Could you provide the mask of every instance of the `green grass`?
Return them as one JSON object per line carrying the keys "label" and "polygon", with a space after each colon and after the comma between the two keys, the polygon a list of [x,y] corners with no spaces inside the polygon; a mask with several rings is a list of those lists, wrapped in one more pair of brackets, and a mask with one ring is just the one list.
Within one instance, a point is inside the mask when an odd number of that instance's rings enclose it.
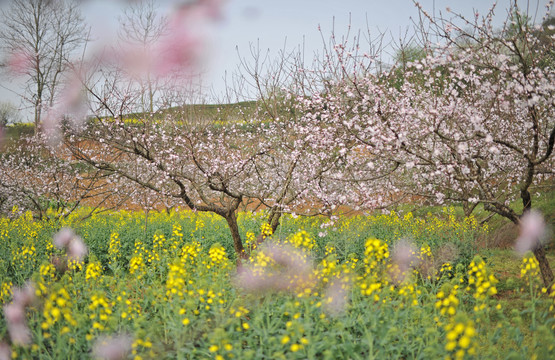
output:
{"label": "green grass", "polygon": [[20,123],[18,124],[14,124],[8,125],[5,129],[5,139],[8,143],[15,142],[25,136],[34,135],[34,123]]}
{"label": "green grass", "polygon": [[[169,115],[174,115],[186,117],[190,116],[201,119],[208,119],[215,122],[224,122],[231,118],[249,118],[249,114],[253,114],[257,106],[257,101],[244,101],[230,104],[190,104],[159,110],[153,114],[154,119],[158,120],[162,120]],[[143,113],[132,113],[125,116],[125,118],[141,118],[146,115]]]}

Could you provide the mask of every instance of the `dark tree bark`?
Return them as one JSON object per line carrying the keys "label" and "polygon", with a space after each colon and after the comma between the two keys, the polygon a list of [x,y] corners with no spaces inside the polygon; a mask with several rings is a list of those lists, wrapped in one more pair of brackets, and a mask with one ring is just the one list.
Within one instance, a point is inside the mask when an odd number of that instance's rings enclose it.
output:
{"label": "dark tree bark", "polygon": [[237,219],[235,211],[229,211],[224,217],[228,225],[230,231],[234,246],[235,251],[238,257],[238,265],[240,264],[242,259],[246,259],[248,257],[244,249],[238,226]]}

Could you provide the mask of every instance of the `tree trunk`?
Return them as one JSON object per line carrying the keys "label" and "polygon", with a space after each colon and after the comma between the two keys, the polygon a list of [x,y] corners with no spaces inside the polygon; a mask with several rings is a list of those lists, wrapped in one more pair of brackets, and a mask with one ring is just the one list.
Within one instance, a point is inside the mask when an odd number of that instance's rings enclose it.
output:
{"label": "tree trunk", "polygon": [[34,135],[38,135],[40,132],[40,126],[41,110],[41,106],[40,101],[39,101],[35,103],[34,120]]}
{"label": "tree trunk", "polygon": [[280,223],[279,219],[280,220],[282,213],[278,208],[279,207],[275,206],[271,209],[268,219],[268,223],[270,226],[272,230],[272,234],[274,234],[278,227]]}
{"label": "tree trunk", "polygon": [[229,211],[224,217],[227,222],[233,241],[235,251],[238,257],[238,266],[242,259],[246,259],[248,257],[244,249],[237,222],[237,218],[234,211]]}
{"label": "tree trunk", "polygon": [[[549,288],[553,282],[554,276],[552,270],[546,257],[545,250],[544,246],[539,242],[538,238],[538,245],[532,250],[539,264],[543,282],[545,287]],[[530,211],[532,206],[531,194],[529,192],[527,187],[521,189],[521,197],[523,204],[523,215]]]}
{"label": "tree trunk", "polygon": [[543,282],[545,287],[549,289],[554,280],[554,276],[552,270],[546,257],[544,246],[540,244],[533,250],[535,256],[538,261],[542,277]]}

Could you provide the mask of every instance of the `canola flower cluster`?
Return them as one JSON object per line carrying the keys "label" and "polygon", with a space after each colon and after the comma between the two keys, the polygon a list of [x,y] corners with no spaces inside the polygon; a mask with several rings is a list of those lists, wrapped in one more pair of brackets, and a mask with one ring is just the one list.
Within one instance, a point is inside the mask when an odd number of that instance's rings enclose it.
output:
{"label": "canola flower cluster", "polygon": [[13,283],[10,281],[6,282],[3,282],[0,288],[0,302],[3,303],[7,303],[8,301],[12,295],[12,291]]}
{"label": "canola flower cluster", "polygon": [[202,248],[201,244],[197,241],[192,241],[192,242],[184,244],[181,251],[181,255],[180,259],[182,264],[185,264],[189,262],[193,265],[195,264],[195,260],[196,260]]}
{"label": "canola flower cluster", "polygon": [[87,265],[86,270],[86,280],[91,280],[96,279],[100,277],[102,273],[102,267],[100,263],[98,262],[91,262]]}
{"label": "canola flower cluster", "polygon": [[435,304],[436,308],[440,310],[440,314],[444,316],[453,316],[456,314],[458,306],[459,306],[460,302],[457,296],[459,287],[458,285],[455,285],[447,295],[443,289],[437,293],[436,298],[438,299]]}
{"label": "canola flower cluster", "polygon": [[[262,357],[282,359],[329,358],[353,357],[371,353],[378,358],[409,358],[419,356],[453,359],[494,358],[494,342],[487,319],[503,317],[503,312],[494,307],[497,279],[483,260],[477,257],[467,266],[453,262],[438,264],[430,278],[420,273],[415,263],[435,260],[434,241],[416,246],[408,264],[396,264],[393,238],[406,235],[406,227],[426,235],[432,228],[466,230],[479,226],[470,220],[456,227],[454,219],[447,217],[448,225],[427,217],[424,222],[411,216],[380,215],[377,220],[399,224],[398,235],[355,238],[352,243],[319,237],[322,225],[313,219],[292,218],[280,237],[272,235],[270,227],[259,223],[264,216],[242,215],[241,231],[253,246],[243,265],[253,271],[240,278],[232,245],[214,229],[228,230],[214,217],[188,213],[152,214],[152,232],[135,231],[136,237],[128,237],[129,230],[145,222],[133,213],[120,212],[112,218],[95,216],[79,230],[89,245],[90,253],[83,261],[65,259],[66,267],[59,267],[50,260],[63,254],[51,246],[51,239],[45,229],[57,229],[61,224],[38,222],[26,217],[9,220],[1,219],[0,235],[16,252],[32,244],[22,234],[34,234],[35,259],[23,258],[11,251],[7,252],[11,266],[1,270],[0,299],[4,305],[16,300],[17,288],[31,278],[38,303],[25,308],[24,317],[29,326],[32,345],[11,347],[15,358],[36,358],[47,350],[56,358],[85,356],[98,340],[118,333],[129,334],[129,357],[135,359],[163,357],[181,358],[254,359]],[[346,234],[363,226],[349,219],[342,219],[335,229],[328,227],[328,234]],[[524,278],[537,270],[533,259],[523,260]],[[519,354],[533,355],[535,350],[508,344],[508,348]],[[407,265],[407,276],[399,278],[392,272]],[[257,234],[265,238],[263,244],[256,244]],[[553,314],[554,299],[546,296]],[[18,269],[24,268],[15,276],[8,272]]]}
{"label": "canola flower cluster", "polygon": [[484,309],[486,305],[485,300],[489,297],[497,294],[497,290],[496,285],[498,281],[493,274],[488,269],[485,263],[481,257],[476,256],[470,264],[468,272],[468,284],[467,291],[473,291],[473,297],[477,300],[477,304],[474,310],[476,311]]}
{"label": "canola flower cluster", "polygon": [[372,223],[392,228],[394,234],[397,239],[407,236],[414,238],[436,238],[438,235],[443,236],[447,236],[460,240],[475,232],[488,232],[488,224],[480,225],[474,216],[470,216],[465,218],[460,222],[455,215],[455,209],[452,207],[442,209],[443,216],[440,217],[429,214],[424,218],[415,218],[412,213],[408,213],[403,216],[399,216],[394,210],[387,214],[382,214],[370,217]]}
{"label": "canola flower cluster", "polygon": [[213,266],[219,266],[225,269],[229,263],[227,255],[225,250],[222,246],[218,244],[214,244],[209,250],[209,255],[211,262],[207,267],[209,269]]}
{"label": "canola flower cluster", "polygon": [[459,317],[454,317],[445,327],[447,343],[446,342],[445,349],[450,353],[445,357],[448,359],[462,360],[468,355],[472,356],[476,354],[476,348],[473,339],[476,335],[476,330],[473,321],[467,319],[463,316]]}
{"label": "canola flower cluster", "polygon": [[372,273],[379,265],[384,263],[387,258],[389,258],[389,249],[388,244],[383,242],[378,239],[370,238],[365,243],[364,259],[364,263],[367,268],[367,273]]}
{"label": "canola flower cluster", "polygon": [[77,327],[77,322],[74,317],[72,311],[72,303],[71,298],[67,290],[62,287],[57,290],[53,290],[46,298],[44,302],[44,307],[42,312],[44,317],[44,319],[41,325],[42,330],[44,330],[43,337],[47,339],[51,337],[53,329],[55,325],[63,322],[63,325],[59,331],[61,335],[67,334],[71,331],[70,327]]}
{"label": "canola flower cluster", "polygon": [[112,309],[113,304],[109,302],[104,294],[100,293],[101,294],[93,294],[91,297],[91,301],[88,307],[90,311],[89,319],[92,321],[92,326],[89,332],[86,336],[86,339],[89,340],[93,339],[96,332],[102,332],[106,330],[106,325],[109,319],[112,314]]}
{"label": "canola flower cluster", "polygon": [[520,268],[520,273],[521,277],[525,279],[528,284],[535,283],[536,285],[539,281],[540,270],[539,269],[539,264],[537,260],[531,252],[529,252],[524,255]]}
{"label": "canola flower cluster", "polygon": [[121,244],[119,236],[120,235],[116,232],[112,232],[110,236],[109,248],[108,250],[109,264],[115,266],[118,262],[121,256]]}
{"label": "canola flower cluster", "polygon": [[[289,237],[286,242],[291,244],[296,248],[304,249],[309,250],[313,249],[315,246],[315,240],[304,230],[302,230],[298,232]],[[264,229],[263,229],[263,235],[264,233]]]}
{"label": "canola flower cluster", "polygon": [[245,235],[245,248],[248,252],[252,252],[257,246],[256,236],[255,236],[254,232],[247,231]]}
{"label": "canola flower cluster", "polygon": [[129,270],[130,274],[136,274],[140,277],[141,277],[140,273],[144,270],[145,266],[142,256],[135,256],[130,259],[129,266]]}

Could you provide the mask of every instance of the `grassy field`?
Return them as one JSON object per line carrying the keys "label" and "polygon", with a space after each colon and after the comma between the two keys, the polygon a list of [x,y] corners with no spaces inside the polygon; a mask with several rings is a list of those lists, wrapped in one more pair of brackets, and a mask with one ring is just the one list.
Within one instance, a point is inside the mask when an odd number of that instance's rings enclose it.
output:
{"label": "grassy field", "polygon": [[5,147],[13,142],[17,142],[21,137],[33,135],[34,131],[34,124],[30,123],[22,123],[20,124],[15,124],[9,125],[5,128],[4,139],[6,142]]}
{"label": "grassy field", "polygon": [[[36,299],[24,307],[24,321],[31,334],[28,344],[11,344],[12,356],[18,358],[71,359],[93,358],[106,352],[112,342],[129,351],[128,358],[237,359],[384,359],[493,358],[544,359],[553,357],[555,344],[553,300],[541,284],[533,257],[518,258],[511,250],[476,249],[476,239],[490,231],[473,218],[461,219],[451,207],[417,218],[410,213],[342,218],[333,223],[324,218],[285,217],[274,235],[264,225],[264,214],[240,213],[240,228],[251,256],[238,271],[225,221],[214,216],[186,211],[151,213],[147,222],[142,213],[126,212],[98,215],[84,221],[78,221],[79,213],[61,222],[35,221],[29,213],[0,219],[0,275],[2,304],[10,304],[14,290],[31,280]],[[53,246],[52,237],[63,227],[72,227],[88,246],[89,252],[82,262],[65,259],[66,251]],[[7,342],[14,327],[3,314],[0,324],[0,336]],[[399,254],[402,248],[410,250],[408,267]],[[259,246],[255,238],[262,233],[267,237]],[[548,257],[553,265],[555,257],[551,249]]]}

